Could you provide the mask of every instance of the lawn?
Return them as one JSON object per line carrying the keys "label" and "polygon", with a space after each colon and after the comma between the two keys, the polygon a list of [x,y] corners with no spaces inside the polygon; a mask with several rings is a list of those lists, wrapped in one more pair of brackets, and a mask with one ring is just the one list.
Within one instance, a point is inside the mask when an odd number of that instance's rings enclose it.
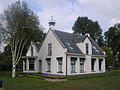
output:
{"label": "lawn", "polygon": [[17,76],[15,79],[11,78],[11,75],[7,72],[0,72],[0,80],[4,80],[4,90],[120,90],[120,70],[116,71],[115,71],[108,73],[103,74],[87,75],[82,75],[70,77],[69,76],[67,81],[59,82],[51,82],[38,79],[26,77],[21,76]]}

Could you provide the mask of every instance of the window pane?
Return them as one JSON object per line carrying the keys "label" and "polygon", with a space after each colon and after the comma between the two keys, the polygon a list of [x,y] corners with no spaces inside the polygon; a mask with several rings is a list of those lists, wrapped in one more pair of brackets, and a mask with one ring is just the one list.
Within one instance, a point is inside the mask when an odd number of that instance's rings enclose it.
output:
{"label": "window pane", "polygon": [[48,46],[48,55],[52,55],[52,43],[49,43]]}
{"label": "window pane", "polygon": [[29,61],[29,70],[34,70],[34,61],[35,60],[31,59]]}
{"label": "window pane", "polygon": [[24,70],[28,69],[26,67],[26,60],[24,60]]}
{"label": "window pane", "polygon": [[31,56],[33,56],[33,47],[31,45]]}
{"label": "window pane", "polygon": [[86,43],[86,54],[89,54],[89,45],[90,44]]}
{"label": "window pane", "polygon": [[75,66],[77,58],[72,57],[71,60],[71,73],[75,73]]}
{"label": "window pane", "polygon": [[102,70],[102,63],[103,59],[99,59],[99,70]]}
{"label": "window pane", "polygon": [[95,63],[96,59],[92,59],[91,62],[91,70],[94,71],[95,69]]}
{"label": "window pane", "polygon": [[84,64],[85,58],[80,58],[80,72],[83,72],[84,70]]}
{"label": "window pane", "polygon": [[51,58],[46,58],[47,64],[47,72],[50,72],[51,70]]}
{"label": "window pane", "polygon": [[58,62],[58,72],[62,72],[62,57],[58,57],[60,58],[57,58]]}

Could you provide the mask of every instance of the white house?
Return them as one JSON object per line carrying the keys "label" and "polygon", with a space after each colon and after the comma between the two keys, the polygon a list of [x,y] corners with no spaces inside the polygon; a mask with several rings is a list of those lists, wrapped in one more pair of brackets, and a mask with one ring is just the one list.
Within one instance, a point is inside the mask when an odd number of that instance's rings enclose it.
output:
{"label": "white house", "polygon": [[54,29],[55,22],[49,22],[50,28],[42,44],[34,42],[32,42],[30,46],[26,55],[26,58],[24,58],[23,63],[23,72],[28,73],[39,73],[55,75],[71,75],[88,74],[97,73],[101,73],[105,72],[105,55],[101,48],[97,45],[97,43],[89,36],[91,35],[81,36],[83,35],[73,34],[69,33],[60,31]]}

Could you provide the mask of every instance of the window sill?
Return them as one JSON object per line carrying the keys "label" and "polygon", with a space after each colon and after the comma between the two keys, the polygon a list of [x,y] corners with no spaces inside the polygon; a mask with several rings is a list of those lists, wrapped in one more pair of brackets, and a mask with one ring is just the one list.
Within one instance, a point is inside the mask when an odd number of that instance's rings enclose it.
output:
{"label": "window sill", "polygon": [[92,72],[97,72],[93,70],[92,70]]}
{"label": "window sill", "polygon": [[101,72],[104,70],[99,70]]}
{"label": "window sill", "polygon": [[48,72],[52,72],[50,71],[45,71]]}
{"label": "window sill", "polygon": [[73,73],[78,73],[76,72],[70,72]]}
{"label": "window sill", "polygon": [[80,71],[80,73],[85,73],[85,71]]}
{"label": "window sill", "polygon": [[37,71],[35,70],[27,70],[30,71]]}
{"label": "window sill", "polygon": [[62,71],[58,71],[57,73],[64,73]]}

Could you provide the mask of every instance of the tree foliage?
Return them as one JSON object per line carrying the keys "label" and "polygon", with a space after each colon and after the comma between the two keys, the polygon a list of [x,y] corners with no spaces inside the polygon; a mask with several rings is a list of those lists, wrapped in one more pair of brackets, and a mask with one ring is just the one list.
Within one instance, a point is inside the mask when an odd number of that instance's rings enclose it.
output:
{"label": "tree foliage", "polygon": [[106,44],[110,49],[116,57],[116,59],[118,62],[120,68],[120,24],[115,24],[114,27],[110,27],[108,31],[105,32],[105,40]]}
{"label": "tree foliage", "polygon": [[113,53],[111,52],[107,46],[102,46],[104,47],[101,47],[104,52],[105,50],[106,55],[105,59],[106,63],[106,66],[114,66],[115,62],[115,57]]}
{"label": "tree foliage", "polygon": [[12,65],[11,58],[12,58],[11,55],[10,46],[9,45],[4,48],[4,52],[2,53],[0,53],[0,71],[7,71],[11,70]]}
{"label": "tree foliage", "polygon": [[103,45],[103,41],[102,30],[100,26],[96,20],[95,22],[89,19],[87,18],[89,17],[78,17],[74,24],[72,28],[73,29],[73,33],[85,35],[87,33],[89,33],[92,38],[97,41],[97,42],[101,47]]}
{"label": "tree foliage", "polygon": [[[2,39],[5,40],[9,44],[11,48],[12,60],[13,73],[12,74],[14,78],[15,76],[15,70],[16,66],[21,58],[23,51],[26,46],[31,40],[37,40],[36,37],[37,36],[39,36],[35,34],[37,33],[41,33],[41,34],[40,38],[44,37],[43,36],[43,32],[40,27],[40,24],[38,18],[28,7],[27,3],[23,1],[24,2],[16,1],[16,2],[10,5],[7,10],[5,10],[1,18],[0,19],[0,28],[1,26],[0,30],[0,32],[1,30],[0,35],[2,35]],[[40,41],[40,39],[38,40]]]}

